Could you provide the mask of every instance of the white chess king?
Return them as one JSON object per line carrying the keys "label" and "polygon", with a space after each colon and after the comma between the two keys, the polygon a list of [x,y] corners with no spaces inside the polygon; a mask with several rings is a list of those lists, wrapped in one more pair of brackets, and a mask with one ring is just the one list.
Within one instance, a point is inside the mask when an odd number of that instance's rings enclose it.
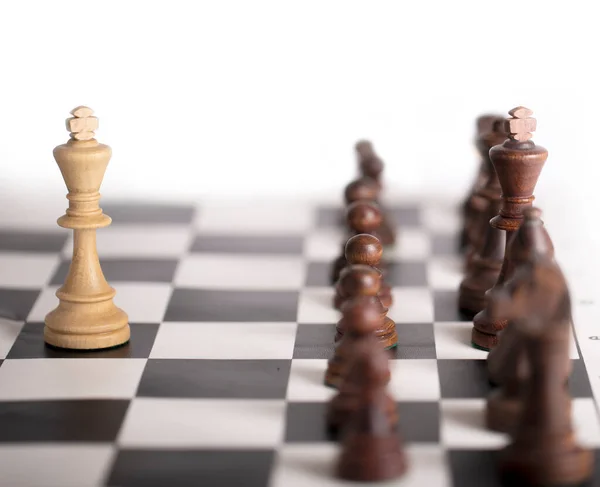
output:
{"label": "white chess king", "polygon": [[68,188],[69,209],[57,221],[59,226],[73,230],[73,255],[67,278],[56,294],[59,300],[58,306],[45,317],[44,339],[47,344],[61,348],[85,350],[111,348],[125,343],[131,338],[127,314],[112,302],[116,292],[107,282],[101,268],[96,246],[96,229],[110,226],[111,218],[103,213],[99,205],[100,195],[99,190],[112,152],[110,147],[99,143],[94,137],[99,122],[90,108],[78,107],[71,112],[72,118],[67,119],[67,128],[70,132],[70,140],[54,149],[53,154]]}

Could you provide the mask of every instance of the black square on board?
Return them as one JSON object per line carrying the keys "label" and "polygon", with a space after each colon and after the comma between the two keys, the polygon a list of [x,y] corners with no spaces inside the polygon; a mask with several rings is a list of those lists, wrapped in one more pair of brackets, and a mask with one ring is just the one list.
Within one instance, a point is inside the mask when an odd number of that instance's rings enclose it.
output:
{"label": "black square on board", "polygon": [[[101,259],[101,266],[104,275],[109,282],[172,282],[178,262],[176,259],[117,259],[109,258],[107,259]],[[62,285],[66,279],[71,261],[70,259],[62,261],[51,280],[50,285]]]}
{"label": "black square on board", "polygon": [[215,360],[174,359],[149,359],[144,370],[137,393],[141,397],[204,398],[284,399],[286,394],[291,362],[286,360]]}
{"label": "black square on board", "polygon": [[345,221],[344,209],[339,206],[326,207],[324,206],[317,209],[316,223],[318,228],[329,227],[339,227],[343,225]]}
{"label": "black square on board", "polygon": [[250,235],[241,237],[224,235],[197,235],[194,239],[191,248],[191,252],[202,252],[254,254],[275,254],[298,255],[303,253],[304,238],[300,236],[252,236]]}
{"label": "black square on board", "polygon": [[442,398],[446,399],[453,398],[486,398],[492,389],[489,379],[486,360],[468,359],[441,359],[437,361]]}
{"label": "black square on board", "polygon": [[298,324],[294,348],[293,358],[298,359],[328,359],[332,357],[334,350],[334,340],[336,332],[334,324]]}
{"label": "black square on board", "polygon": [[586,369],[585,362],[581,359],[571,360],[572,367],[572,371],[568,382],[570,395],[574,398],[592,398],[593,394],[588,374]]}
{"label": "black square on board", "polygon": [[115,442],[129,404],[128,400],[46,400],[44,401],[22,401],[0,402],[0,442]]}
{"label": "black square on board", "polygon": [[385,279],[387,283],[393,287],[401,287],[405,286],[410,287],[417,287],[427,286],[427,264],[423,261],[404,261],[402,262],[389,262],[385,268]]}
{"label": "black square on board", "polygon": [[459,240],[456,235],[436,234],[431,236],[432,252],[434,256],[446,256],[450,255],[455,256],[459,251]]}
{"label": "black square on board", "polygon": [[396,329],[398,337],[398,345],[390,351],[392,359],[436,359],[436,353],[433,323],[396,323]]}
{"label": "black square on board", "polygon": [[5,289],[0,288],[0,317],[20,321],[25,321],[40,293],[40,290]]}
{"label": "black square on board", "polygon": [[145,203],[109,202],[100,204],[104,213],[111,217],[113,225],[126,224],[187,224],[192,223],[195,215],[195,207],[192,205],[184,205],[161,203]]}
{"label": "black square on board", "polygon": [[155,340],[159,324],[147,323],[130,323],[131,337],[129,342],[121,346],[105,350],[91,351],[83,351],[60,349],[45,345],[43,336],[44,323],[35,322],[25,324],[6,357],[10,359],[58,358],[148,358]]}
{"label": "black square on board", "polygon": [[448,455],[452,481],[452,485],[463,487],[502,487],[498,466],[498,452],[494,450],[449,450]]}
{"label": "black square on board", "polygon": [[167,486],[188,487],[204,486],[209,487],[264,487],[268,482],[274,455],[273,450],[222,450],[149,450],[123,449],[118,452],[108,479],[108,485],[115,486],[142,487],[163,487]]}
{"label": "black square on board", "polygon": [[434,320],[437,322],[444,322],[449,321],[453,322],[462,321],[472,321],[472,317],[470,318],[459,311],[458,306],[458,291],[442,291],[436,290],[433,292],[434,302]]}
{"label": "black square on board", "polygon": [[40,231],[10,230],[0,230],[0,251],[37,252],[52,253],[56,253],[61,251],[65,245],[68,237],[68,231],[61,232],[51,231],[44,232]]}
{"label": "black square on board", "polygon": [[422,226],[421,209],[418,205],[406,205],[404,206],[396,206],[385,208],[387,218],[389,218],[392,225],[402,228],[403,227],[417,227]]}
{"label": "black square on board", "polygon": [[[336,439],[328,433],[326,421],[327,402],[293,402],[288,404],[286,419],[285,443],[300,443],[304,442],[315,443],[331,441]],[[438,402],[397,402],[399,417],[399,431],[404,442],[439,442],[439,407]]]}
{"label": "black square on board", "polygon": [[327,287],[332,285],[330,278],[333,262],[309,262],[306,273],[306,285],[313,287]]}
{"label": "black square on board", "polygon": [[294,291],[246,291],[212,290],[185,288],[176,288],[173,292],[166,311],[164,321],[194,321],[241,322],[245,321],[256,322],[295,322],[297,318],[297,312],[299,293]]}

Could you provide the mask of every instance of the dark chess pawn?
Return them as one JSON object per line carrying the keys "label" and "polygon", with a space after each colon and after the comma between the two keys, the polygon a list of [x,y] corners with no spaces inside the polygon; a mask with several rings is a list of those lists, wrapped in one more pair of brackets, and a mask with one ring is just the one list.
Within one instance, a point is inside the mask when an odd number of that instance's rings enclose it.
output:
{"label": "dark chess pawn", "polygon": [[[349,205],[346,210],[346,222],[351,236],[363,233],[373,235],[379,238],[377,231],[381,224],[383,218],[381,210],[378,204],[372,201],[360,200]],[[330,281],[332,285],[336,283],[339,278],[340,271],[348,264],[345,257],[345,242],[340,255],[333,263],[330,276]]]}
{"label": "dark chess pawn", "polygon": [[[347,265],[363,265],[372,267],[376,270],[381,273],[380,285],[378,295],[384,307],[389,308],[392,304],[393,300],[391,290],[391,286],[385,282],[385,274],[381,269],[381,259],[383,252],[383,247],[378,238],[368,234],[359,234],[350,238],[345,245],[344,257]],[[344,291],[344,286],[349,286],[340,284],[342,273],[340,273],[340,279],[336,285],[336,293],[334,297],[334,308],[340,309],[341,304],[345,298],[351,294],[353,295],[360,294],[360,292],[351,293]]]}
{"label": "dark chess pawn", "polygon": [[401,477],[408,471],[408,463],[401,438],[395,425],[390,425],[389,408],[389,398],[384,387],[379,385],[371,387],[363,387],[359,393],[356,408],[351,414],[346,425],[341,432],[341,451],[336,467],[336,477],[350,481],[373,482],[389,480]]}
{"label": "dark chess pawn", "polygon": [[361,265],[348,265],[341,271],[339,279],[335,287],[336,291],[334,298],[334,307],[339,310],[345,301],[353,298],[357,296],[377,296],[380,290],[381,272],[371,266]]}
{"label": "dark chess pawn", "polygon": [[580,485],[590,479],[593,473],[594,454],[591,450],[582,448],[576,441],[571,419],[571,401],[566,384],[569,375],[571,318],[571,304],[567,283],[558,265],[552,259],[540,258],[515,271],[514,278],[506,285],[505,302],[495,303],[504,308],[518,328],[530,369],[527,387],[523,389],[523,401],[522,412],[511,434],[511,443],[500,452],[500,469],[502,477],[512,485],[549,486]]}
{"label": "dark chess pawn", "polygon": [[[397,345],[397,337],[395,323],[392,329],[386,328],[389,324],[386,318],[387,311],[381,304],[378,298],[367,296],[358,296],[345,302],[342,307],[342,317],[338,323],[337,328],[338,334],[335,341],[336,345],[333,357],[329,360],[325,378],[325,384],[334,388],[338,388],[345,369],[349,365],[349,360],[353,355],[355,346],[362,341],[369,340],[383,349],[390,347],[390,342]],[[340,334],[340,329],[343,329],[343,334]]]}
{"label": "dark chess pawn", "polygon": [[357,155],[358,162],[359,164],[364,160],[368,159],[376,155],[373,146],[371,142],[367,140],[359,140],[355,145],[355,151]]}
{"label": "dark chess pawn", "polygon": [[[371,340],[367,340],[356,345],[347,370],[342,378],[338,394],[332,398],[328,405],[326,418],[329,430],[334,434],[346,426],[351,415],[356,412],[360,405],[360,400],[364,391],[370,388],[385,389],[390,381],[389,361],[387,355],[378,344]],[[398,415],[396,403],[390,395],[386,394],[385,412],[390,427],[395,428],[398,422]]]}
{"label": "dark chess pawn", "polygon": [[344,192],[344,198],[346,207],[357,201],[372,201],[378,205],[382,213],[382,220],[377,230],[377,234],[380,239],[382,244],[386,246],[395,244],[396,236],[394,226],[389,216],[382,208],[379,200],[381,189],[372,177],[362,176],[347,185]]}

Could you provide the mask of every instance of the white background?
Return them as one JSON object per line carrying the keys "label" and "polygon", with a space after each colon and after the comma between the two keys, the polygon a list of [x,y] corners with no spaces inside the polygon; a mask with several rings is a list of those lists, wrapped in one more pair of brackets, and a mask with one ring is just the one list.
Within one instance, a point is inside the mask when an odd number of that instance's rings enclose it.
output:
{"label": "white background", "polygon": [[599,32],[594,2],[506,1],[501,2],[463,1],[184,1],[0,2],[0,189],[4,197],[63,199],[66,191],[51,150],[68,139],[64,124],[70,110],[81,103],[93,107],[101,123],[96,137],[113,148],[113,156],[101,192],[105,196],[169,199],[328,195],[336,198],[355,172],[353,145],[358,138],[370,138],[386,163],[386,178],[395,195],[451,193],[461,196],[471,182],[477,166],[472,142],[477,115],[491,111],[503,113],[520,104],[533,109],[539,125],[534,140],[551,152],[537,190],[539,202],[566,188],[564,199],[576,204],[590,201],[598,172],[595,145],[598,132]]}

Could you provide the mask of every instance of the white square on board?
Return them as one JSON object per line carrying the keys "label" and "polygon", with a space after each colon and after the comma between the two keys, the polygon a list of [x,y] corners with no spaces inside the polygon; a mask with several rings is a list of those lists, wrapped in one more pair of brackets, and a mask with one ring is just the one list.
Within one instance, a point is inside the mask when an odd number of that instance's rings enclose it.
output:
{"label": "white square on board", "polygon": [[251,400],[147,398],[136,398],[129,407],[118,441],[122,447],[150,448],[154,447],[167,448],[259,448],[272,448],[282,440],[285,421],[285,401],[271,400]]}
{"label": "white square on board", "polygon": [[58,399],[129,398],[134,396],[146,363],[146,359],[80,359],[24,359],[6,360],[0,368],[0,400]]}
{"label": "white square on board", "polygon": [[196,228],[204,234],[251,235],[266,234],[283,235],[287,234],[302,235],[314,225],[315,213],[314,208],[310,205],[304,205],[296,203],[287,203],[259,202],[254,201],[250,204],[226,204],[222,202],[213,204],[207,203],[203,204],[197,215],[195,223]]}
{"label": "white square on board", "polygon": [[[97,250],[101,259],[108,257],[114,258],[125,257],[141,259],[153,257],[164,258],[175,258],[183,254],[189,249],[193,235],[192,228],[188,225],[116,225],[101,229],[97,233]],[[73,237],[71,232],[63,250],[63,256],[71,258],[73,248]]]}
{"label": "white square on board", "polygon": [[[113,285],[117,293],[114,299],[115,305],[123,309],[127,314],[130,322],[143,322],[158,323],[162,321],[172,292],[171,284],[167,283],[147,283],[137,282],[133,283],[119,282]],[[59,301],[55,294],[59,286],[51,286],[43,289],[28,316],[27,321],[44,321],[45,315],[58,306]]]}
{"label": "white square on board", "polygon": [[496,449],[505,446],[509,440],[508,435],[488,430],[485,424],[485,416],[486,399],[443,399],[440,408],[440,433],[441,443],[448,448],[479,449]]}
{"label": "white square on board", "polygon": [[298,309],[298,323],[319,323],[323,324],[330,323],[337,323],[341,317],[341,313],[333,307],[333,303],[334,291],[333,287],[313,287],[303,289],[300,294]]}
{"label": "white square on board", "polygon": [[24,325],[24,321],[15,321],[0,317],[0,359],[4,359],[9,352]]}
{"label": "white square on board", "polygon": [[334,260],[340,255],[347,240],[347,236],[342,229],[332,228],[319,228],[311,231],[305,239],[303,255],[311,261],[325,261],[329,262]]}
{"label": "white square on board", "polygon": [[65,487],[95,487],[102,484],[106,473],[110,467],[114,452],[112,446],[107,444],[99,445],[80,443],[70,445],[55,443],[33,444],[18,444],[12,443],[5,446],[0,444],[0,467],[2,485],[14,487],[26,487],[39,486],[52,487],[56,486]]}
{"label": "white square on board", "polygon": [[464,277],[463,261],[460,258],[452,256],[439,256],[430,258],[427,262],[427,281],[429,286],[437,290],[449,290],[454,291],[458,289]]}
{"label": "white square on board", "polygon": [[593,448],[600,448],[600,425],[596,406],[593,398],[576,398],[572,400],[572,420],[576,438],[584,447]]}
{"label": "white square on board", "polygon": [[[350,485],[366,485],[344,481],[335,477],[335,466],[340,454],[338,443],[316,444],[285,444],[278,452],[270,481],[270,487],[303,487],[307,486],[332,487],[346,487]],[[407,445],[405,452],[410,466],[403,477],[379,484],[388,487],[450,487],[450,475],[443,450],[439,447],[428,445]]]}
{"label": "white square on board", "polygon": [[487,359],[488,352],[476,348],[471,345],[471,337],[473,326],[472,322],[468,321],[462,322],[438,322],[434,323],[434,330],[436,353],[437,359],[479,359],[483,360]]}
{"label": "white square on board", "polygon": [[391,380],[387,390],[396,401],[435,401],[440,399],[441,395],[437,363],[436,359],[402,359],[398,360],[390,360]]}
{"label": "white square on board", "polygon": [[324,384],[324,378],[327,367],[327,359],[294,359],[292,362],[288,384],[287,393],[287,400],[295,402],[310,402],[314,401],[323,402],[327,402],[336,394],[336,390]]}
{"label": "white square on board", "polygon": [[398,231],[396,239],[396,245],[384,251],[386,260],[394,261],[413,260],[424,260],[429,258],[431,253],[431,244],[430,235],[422,229],[409,227],[402,228]]}
{"label": "white square on board", "polygon": [[423,208],[422,213],[423,224],[426,229],[433,233],[447,235],[456,235],[457,229],[461,228],[461,221],[460,214],[455,206],[441,205],[429,205]]}
{"label": "white square on board", "polygon": [[277,255],[228,255],[203,253],[185,256],[180,262],[175,275],[175,282],[177,286],[213,289],[268,290],[296,290],[302,287],[305,277],[305,263],[301,257],[292,257]]}
{"label": "white square on board", "polygon": [[59,264],[59,258],[58,254],[6,252],[0,252],[0,287],[15,289],[38,289],[44,286],[51,279]]}
{"label": "white square on board", "polygon": [[416,323],[433,322],[434,318],[434,303],[431,289],[424,287],[403,287],[392,289],[393,303],[387,315],[397,323]]}
{"label": "white square on board", "polygon": [[160,326],[149,358],[241,360],[262,359],[291,359],[293,355],[297,324],[285,322],[281,323],[273,322],[264,323],[246,322],[239,323],[221,322],[217,323],[205,322],[163,322]]}

